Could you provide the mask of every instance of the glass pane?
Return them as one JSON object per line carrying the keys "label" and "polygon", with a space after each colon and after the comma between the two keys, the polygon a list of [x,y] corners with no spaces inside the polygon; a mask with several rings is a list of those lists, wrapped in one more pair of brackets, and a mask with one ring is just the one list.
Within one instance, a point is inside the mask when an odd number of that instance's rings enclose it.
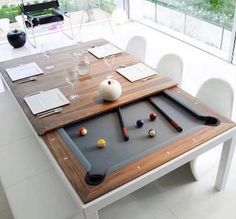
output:
{"label": "glass pane", "polygon": [[157,4],[156,9],[157,7],[157,14],[156,19],[157,23],[158,23],[165,26],[169,27],[177,31],[182,32],[184,31],[184,27],[185,15],[179,11],[173,10],[170,8],[165,7]]}
{"label": "glass pane", "polygon": [[[149,0],[150,4],[156,4],[155,21],[158,23],[185,34],[191,37],[214,47],[222,50],[228,52],[231,36],[231,32],[233,23],[235,6],[235,0]],[[148,10],[146,8],[144,17],[149,18],[146,14],[148,14]],[[153,14],[153,10],[150,9],[150,14]],[[146,0],[144,5],[147,5],[147,0]],[[150,18],[154,21],[153,17]]]}
{"label": "glass pane", "polygon": [[14,28],[18,28],[19,27],[16,22],[15,17],[16,16],[20,14],[20,11],[18,6],[16,2],[16,4],[10,4],[9,6],[9,1],[2,1],[0,0],[0,41],[2,40],[6,40],[6,35],[9,30]]}
{"label": "glass pane", "polygon": [[[111,12],[117,7],[116,5],[122,0],[59,0],[60,8],[66,11],[70,12],[71,17],[72,25],[80,25],[82,18],[83,14],[83,23],[107,19],[107,17],[111,17]],[[7,0],[0,0],[0,41],[6,40],[6,35],[9,29],[13,29],[17,28],[20,29],[24,29],[23,24],[21,13],[19,6],[22,2],[21,0],[15,0],[11,1]],[[35,28],[35,34],[37,34],[53,30],[62,29],[62,23],[60,24],[54,22],[48,25],[43,26],[43,25],[39,28]],[[40,2],[45,2],[45,0],[40,0],[36,1],[30,0],[24,0],[23,2],[27,4],[34,4]],[[69,28],[70,24],[69,19],[65,18],[63,25],[63,28]],[[46,12],[49,13],[49,11]]]}
{"label": "glass pane", "polygon": [[155,21],[155,3],[153,3],[149,1],[144,1],[143,8],[143,15],[144,17],[149,19]]}

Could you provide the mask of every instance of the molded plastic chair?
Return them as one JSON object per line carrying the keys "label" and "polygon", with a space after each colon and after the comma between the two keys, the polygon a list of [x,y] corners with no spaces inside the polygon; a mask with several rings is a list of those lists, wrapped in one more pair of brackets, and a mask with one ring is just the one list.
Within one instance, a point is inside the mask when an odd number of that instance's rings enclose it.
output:
{"label": "molded plastic chair", "polygon": [[[230,84],[225,81],[221,79],[210,79],[204,83],[200,88],[196,96],[198,99],[216,111],[220,113],[229,118],[231,117],[232,113],[234,94],[233,90]],[[191,171],[196,180],[200,179],[203,176],[211,169],[215,166],[219,160],[221,147],[216,147],[205,153],[196,158],[190,162]]]}
{"label": "molded plastic chair", "polygon": [[162,57],[157,66],[157,71],[164,75],[165,75],[175,81],[181,86],[182,80],[183,66],[183,62],[181,57],[175,54],[167,54]]}
{"label": "molded plastic chair", "polygon": [[126,52],[130,53],[131,54],[136,57],[142,61],[145,61],[146,47],[146,41],[144,37],[140,36],[134,36],[134,37],[130,39],[128,43],[126,48]]}

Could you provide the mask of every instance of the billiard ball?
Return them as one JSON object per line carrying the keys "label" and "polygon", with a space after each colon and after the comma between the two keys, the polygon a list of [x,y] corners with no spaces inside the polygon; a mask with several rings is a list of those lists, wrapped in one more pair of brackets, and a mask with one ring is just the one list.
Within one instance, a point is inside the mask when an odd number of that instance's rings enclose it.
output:
{"label": "billiard ball", "polygon": [[156,133],[155,129],[150,129],[148,132],[148,136],[150,137],[154,137],[156,134]]}
{"label": "billiard ball", "polygon": [[149,117],[151,121],[152,121],[156,120],[157,116],[157,114],[155,113],[151,113]]}
{"label": "billiard ball", "polygon": [[144,125],[144,121],[142,120],[137,120],[136,123],[137,127],[140,128]]}
{"label": "billiard ball", "polygon": [[98,140],[97,143],[98,148],[102,149],[103,148],[106,146],[106,143],[105,139],[102,138]]}
{"label": "billiard ball", "polygon": [[79,134],[82,136],[83,136],[87,135],[87,131],[88,132],[86,128],[85,127],[81,127],[79,130]]}

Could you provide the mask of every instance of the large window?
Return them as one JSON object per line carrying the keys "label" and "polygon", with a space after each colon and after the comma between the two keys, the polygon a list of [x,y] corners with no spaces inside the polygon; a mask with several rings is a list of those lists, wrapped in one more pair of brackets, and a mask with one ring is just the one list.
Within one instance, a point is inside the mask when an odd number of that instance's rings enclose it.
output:
{"label": "large window", "polygon": [[[83,23],[90,22],[107,19],[107,17],[111,16],[111,12],[117,7],[117,3],[119,3],[119,0],[59,0],[60,3],[60,7],[66,11],[70,12],[72,24],[74,26],[78,25],[83,21]],[[19,6],[22,2],[21,0],[0,0],[0,41],[6,40],[6,34],[9,29],[13,29],[18,28],[23,29],[22,18]],[[45,1],[43,0],[39,0],[35,1],[35,0],[30,1],[28,0],[23,1],[30,4]],[[37,31],[41,34],[47,31],[45,28]],[[65,20],[65,26],[70,24]],[[83,16],[83,20],[82,19]]]}
{"label": "large window", "polygon": [[[181,38],[183,34],[203,43],[202,45],[207,45],[225,53],[229,53],[232,41],[231,37],[234,18],[235,4],[235,0],[137,0],[142,3],[142,17],[147,20],[155,22],[156,24],[164,26],[181,34],[176,34]],[[131,1],[133,5],[135,1]]]}

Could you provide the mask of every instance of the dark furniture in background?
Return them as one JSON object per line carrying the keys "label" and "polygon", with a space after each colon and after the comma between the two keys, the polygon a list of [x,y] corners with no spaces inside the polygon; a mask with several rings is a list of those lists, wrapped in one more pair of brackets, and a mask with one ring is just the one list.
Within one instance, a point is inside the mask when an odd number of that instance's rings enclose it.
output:
{"label": "dark furniture in background", "polygon": [[53,0],[53,1],[37,3],[27,4],[22,1],[22,3],[20,7],[22,13],[22,17],[25,29],[26,34],[27,33],[27,29],[30,29],[32,32],[33,42],[34,43],[30,42],[35,48],[36,46],[34,28],[38,26],[53,23],[63,23],[66,16],[69,19],[71,35],[69,35],[66,33],[62,31],[65,35],[72,39],[73,39],[73,33],[71,20],[70,15],[68,12],[62,10],[60,7],[58,0]]}

